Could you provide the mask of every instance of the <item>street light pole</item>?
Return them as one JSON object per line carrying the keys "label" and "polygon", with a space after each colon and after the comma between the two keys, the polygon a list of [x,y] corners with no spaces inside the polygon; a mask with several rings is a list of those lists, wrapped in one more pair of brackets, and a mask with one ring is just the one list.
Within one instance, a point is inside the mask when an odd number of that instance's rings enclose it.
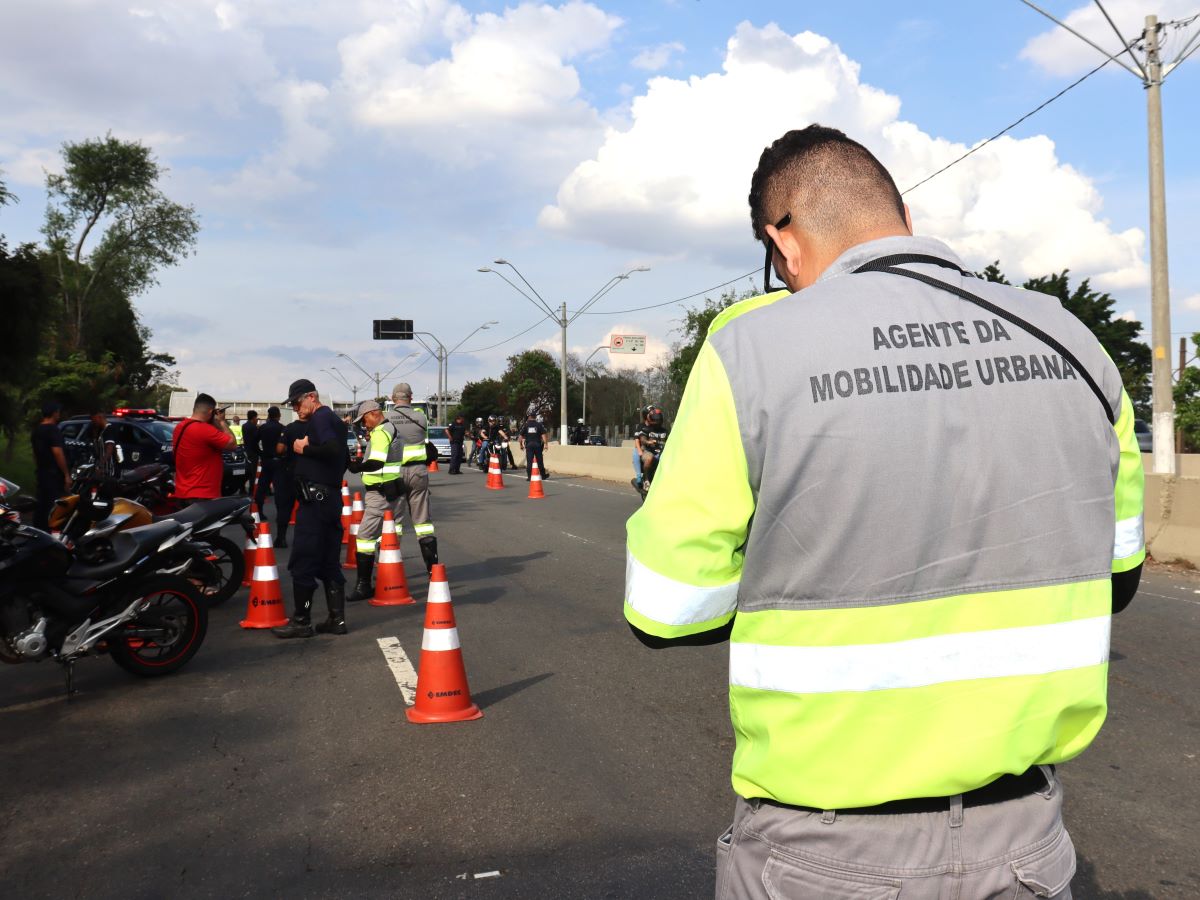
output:
{"label": "street light pole", "polygon": [[587,382],[587,364],[599,351],[609,349],[609,344],[598,346],[585,360],[583,365],[582,412],[582,416],[586,424],[587,419],[586,404]]}
{"label": "street light pole", "polygon": [[494,259],[495,265],[505,265],[512,269],[533,294],[534,298],[495,269],[480,267],[477,272],[496,274],[517,291],[545,312],[548,318],[554,318],[561,328],[560,390],[560,442],[566,443],[567,419],[567,326],[602,298],[620,282],[629,278],[632,273],[649,271],[649,266],[638,266],[625,273],[611,277],[603,286],[584,302],[574,314],[568,317],[566,302],[562,303],[557,310],[551,307],[517,268],[510,262],[502,258]]}

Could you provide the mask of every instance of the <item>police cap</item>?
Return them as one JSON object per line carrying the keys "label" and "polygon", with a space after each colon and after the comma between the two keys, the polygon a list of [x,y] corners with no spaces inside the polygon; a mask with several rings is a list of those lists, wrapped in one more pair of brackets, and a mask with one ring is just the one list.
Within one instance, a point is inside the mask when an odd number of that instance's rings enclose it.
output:
{"label": "police cap", "polygon": [[288,395],[284,403],[290,405],[307,393],[313,393],[317,390],[313,382],[307,379],[299,379],[291,383],[288,390]]}

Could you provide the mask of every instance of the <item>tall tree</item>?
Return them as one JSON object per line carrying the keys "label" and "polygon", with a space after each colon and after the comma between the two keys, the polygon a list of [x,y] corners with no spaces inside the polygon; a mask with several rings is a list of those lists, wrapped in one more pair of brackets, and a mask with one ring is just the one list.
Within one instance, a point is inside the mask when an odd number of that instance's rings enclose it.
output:
{"label": "tall tree", "polygon": [[39,356],[52,316],[52,287],[42,270],[37,248],[30,244],[24,245],[11,252],[0,237],[0,296],[3,300],[4,326],[4,351],[0,353],[0,428],[8,439],[8,451],[10,455],[17,432],[30,415],[41,380]]}
{"label": "tall tree", "polygon": [[760,291],[752,289],[739,294],[731,289],[726,291],[717,299],[705,298],[703,306],[687,309],[681,328],[683,340],[672,347],[672,355],[668,365],[671,380],[681,392],[686,384],[696,358],[707,336],[710,325],[717,315],[726,308],[741,300],[760,295]]}
{"label": "tall tree", "polygon": [[[15,195],[11,193],[3,179],[0,179],[0,206],[3,206],[11,202],[17,202],[17,199]],[[1,175],[4,170],[0,170]]]}
{"label": "tall tree", "polygon": [[47,176],[49,200],[43,229],[55,266],[55,276],[63,307],[69,348],[80,351],[85,339],[86,310],[96,291],[105,281],[131,298],[152,285],[159,267],[175,265],[193,249],[200,226],[194,208],[169,201],[157,187],[163,172],[149,148],[139,143],[120,141],[109,134],[105,138],[63,144],[64,172]]}
{"label": "tall tree", "polygon": [[467,382],[463,388],[456,413],[463,415],[467,420],[473,422],[476,417],[486,417],[503,411],[506,403],[503,385],[498,379],[488,378],[475,382]]}
{"label": "tall tree", "polygon": [[[1060,273],[1028,279],[1021,286],[1026,289],[1040,292],[1057,298],[1064,308],[1073,314],[1094,334],[1118,368],[1126,390],[1138,414],[1144,417],[1148,411],[1151,395],[1151,353],[1149,347],[1137,339],[1143,328],[1140,321],[1113,317],[1116,300],[1109,293],[1092,290],[1089,279],[1083,279],[1072,291],[1069,279],[1069,269]],[[985,269],[981,276],[987,280],[1007,284],[1011,283],[1003,276],[997,261]]]}
{"label": "tall tree", "polygon": [[549,419],[557,415],[560,389],[560,367],[546,350],[529,350],[508,358],[508,366],[501,380],[503,385],[506,399],[505,412],[522,420],[528,413],[543,414]]}
{"label": "tall tree", "polygon": [[[1189,365],[1183,369],[1173,389],[1176,412],[1176,426],[1183,435],[1184,452],[1200,452],[1200,367]],[[1191,335],[1193,349],[1200,349],[1200,332]]]}

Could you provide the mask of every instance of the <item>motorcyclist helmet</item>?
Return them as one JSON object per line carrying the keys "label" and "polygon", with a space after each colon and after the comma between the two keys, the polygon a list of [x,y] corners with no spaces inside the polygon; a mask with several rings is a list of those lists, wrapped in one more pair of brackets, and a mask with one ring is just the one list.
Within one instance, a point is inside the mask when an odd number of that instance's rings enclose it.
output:
{"label": "motorcyclist helmet", "polygon": [[584,419],[580,417],[577,421],[577,424],[582,425],[584,424]]}
{"label": "motorcyclist helmet", "polygon": [[645,415],[647,423],[651,425],[661,427],[665,420],[663,410],[659,407],[655,405],[648,405],[645,409]]}

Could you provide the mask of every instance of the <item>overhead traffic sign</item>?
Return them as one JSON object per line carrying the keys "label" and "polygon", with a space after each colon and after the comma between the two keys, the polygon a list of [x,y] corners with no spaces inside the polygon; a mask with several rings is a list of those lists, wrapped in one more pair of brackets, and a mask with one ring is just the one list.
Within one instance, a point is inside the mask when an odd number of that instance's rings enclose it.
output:
{"label": "overhead traffic sign", "polygon": [[413,320],[395,319],[375,319],[373,323],[373,340],[413,340]]}
{"label": "overhead traffic sign", "polygon": [[642,354],[646,353],[646,335],[614,334],[610,338],[609,350],[613,353]]}

